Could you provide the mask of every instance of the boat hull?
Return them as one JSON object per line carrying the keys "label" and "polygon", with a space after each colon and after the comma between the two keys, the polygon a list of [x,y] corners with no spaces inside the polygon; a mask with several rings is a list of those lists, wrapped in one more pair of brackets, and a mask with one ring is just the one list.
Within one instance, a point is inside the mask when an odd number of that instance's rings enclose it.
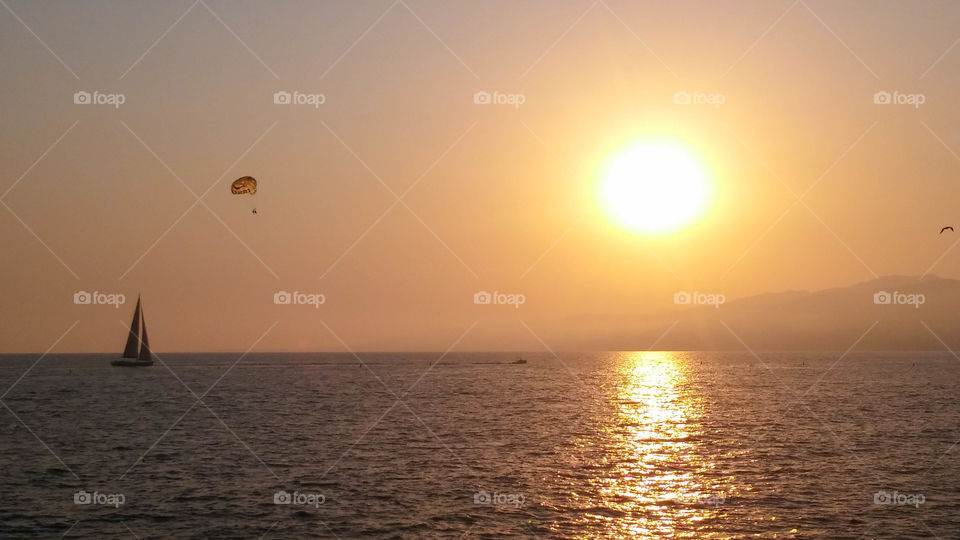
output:
{"label": "boat hull", "polygon": [[135,360],[119,359],[111,362],[111,366],[128,367],[147,367],[152,365],[154,363],[151,361],[141,361]]}

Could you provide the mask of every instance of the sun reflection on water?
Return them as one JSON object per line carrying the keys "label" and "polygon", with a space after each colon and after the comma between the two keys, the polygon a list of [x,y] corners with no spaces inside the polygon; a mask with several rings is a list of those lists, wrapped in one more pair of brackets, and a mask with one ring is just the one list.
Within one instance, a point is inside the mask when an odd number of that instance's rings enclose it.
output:
{"label": "sun reflection on water", "polygon": [[606,425],[607,455],[603,458],[608,468],[600,490],[604,510],[587,514],[588,520],[604,522],[605,536],[622,538],[645,537],[693,537],[700,521],[720,515],[722,499],[715,486],[702,485],[713,465],[700,447],[702,400],[690,388],[687,360],[678,353],[624,353],[619,360],[616,386],[611,396],[612,414]]}

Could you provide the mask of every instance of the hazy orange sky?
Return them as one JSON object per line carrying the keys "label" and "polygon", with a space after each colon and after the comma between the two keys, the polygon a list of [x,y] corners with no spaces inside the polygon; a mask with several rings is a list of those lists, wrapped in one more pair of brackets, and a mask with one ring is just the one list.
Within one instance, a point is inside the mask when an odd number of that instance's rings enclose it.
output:
{"label": "hazy orange sky", "polygon": [[[55,351],[119,351],[137,292],[141,292],[156,351],[247,350],[287,350],[491,350],[552,348],[579,316],[640,316],[673,308],[677,290],[712,291],[734,298],[772,291],[827,288],[892,274],[960,276],[960,250],[947,252],[957,237],[937,234],[942,225],[960,226],[960,112],[956,99],[960,76],[960,3],[946,1],[561,2],[555,1],[192,2],[83,2],[50,4],[9,0],[0,13],[1,108],[0,245],[3,249],[0,351],[44,351],[63,335]],[[626,230],[606,213],[596,199],[602,164],[632,142],[650,136],[673,138],[697,154],[705,165],[715,197],[702,219],[660,237]],[[73,294],[79,290],[126,294],[124,307],[74,305]],[[229,194],[230,181],[247,174],[260,180],[256,216],[250,200]],[[324,294],[321,307],[274,305],[277,290]],[[474,305],[478,290],[524,294],[522,307]],[[274,104],[276,91],[324,94],[320,106]],[[521,106],[474,104],[477,91],[524,95]],[[77,91],[124,95],[121,106],[73,103]],[[674,103],[676,92],[723,95],[722,106]],[[923,105],[874,103],[877,92],[923,96]]]}

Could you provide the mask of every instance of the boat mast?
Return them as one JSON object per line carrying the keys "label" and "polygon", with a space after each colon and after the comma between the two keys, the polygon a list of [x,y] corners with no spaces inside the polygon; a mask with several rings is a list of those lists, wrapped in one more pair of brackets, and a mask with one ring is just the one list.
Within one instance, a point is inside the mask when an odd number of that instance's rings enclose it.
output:
{"label": "boat mast", "polygon": [[145,316],[142,316],[142,321],[143,325],[142,332],[142,345],[140,349],[138,360],[140,362],[152,362],[152,355],[149,346],[147,334],[147,330],[145,320]]}
{"label": "boat mast", "polygon": [[122,357],[125,358],[137,358],[140,339],[140,317],[141,307],[140,298],[138,295],[138,300],[136,306],[131,325]]}

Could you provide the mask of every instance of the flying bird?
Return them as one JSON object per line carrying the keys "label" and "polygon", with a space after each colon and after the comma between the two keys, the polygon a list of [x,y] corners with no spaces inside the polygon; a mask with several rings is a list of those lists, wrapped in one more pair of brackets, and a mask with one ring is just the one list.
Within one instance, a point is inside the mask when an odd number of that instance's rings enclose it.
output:
{"label": "flying bird", "polygon": [[954,231],[953,227],[950,226],[946,226],[941,229],[940,233],[941,235],[944,231],[949,230],[952,232],[954,232]]}

